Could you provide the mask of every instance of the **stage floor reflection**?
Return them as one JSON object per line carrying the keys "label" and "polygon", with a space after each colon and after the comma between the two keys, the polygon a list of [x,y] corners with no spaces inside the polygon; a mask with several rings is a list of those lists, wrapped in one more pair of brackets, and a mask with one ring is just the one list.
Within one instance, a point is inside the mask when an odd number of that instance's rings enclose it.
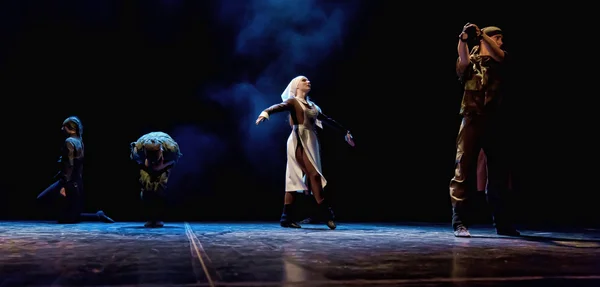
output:
{"label": "stage floor reflection", "polygon": [[368,224],[340,223],[337,230],[330,230],[324,225],[303,225],[303,229],[286,229],[279,227],[277,222],[267,223],[207,223],[167,222],[164,228],[156,229],[143,228],[143,223],[131,222],[110,224],[90,223],[63,225],[47,222],[0,222],[0,286],[297,286],[594,286],[600,286],[600,230],[590,229],[553,231],[521,230],[523,236],[516,238],[496,235],[492,227],[475,227],[471,228],[472,238],[455,238],[448,224]]}

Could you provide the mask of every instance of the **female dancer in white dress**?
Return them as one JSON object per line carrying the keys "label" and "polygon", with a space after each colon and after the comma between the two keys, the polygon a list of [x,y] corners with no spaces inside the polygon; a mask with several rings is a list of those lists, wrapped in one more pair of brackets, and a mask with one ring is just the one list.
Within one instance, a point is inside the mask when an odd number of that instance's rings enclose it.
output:
{"label": "female dancer in white dress", "polygon": [[353,138],[349,131],[332,119],[323,114],[321,110],[314,102],[310,101],[307,95],[311,88],[310,81],[304,76],[298,76],[291,81],[282,95],[283,102],[272,106],[266,109],[261,113],[256,121],[257,125],[275,113],[286,111],[290,112],[290,123],[293,128],[287,142],[287,161],[284,206],[280,222],[282,227],[300,228],[301,226],[295,222],[293,206],[294,194],[299,191],[312,191],[318,205],[318,216],[332,229],[336,229],[333,212],[329,204],[323,195],[323,188],[328,184],[322,172],[320,157],[320,149],[316,131],[317,126],[322,128],[321,120],[345,132],[345,138],[349,145],[354,146]]}

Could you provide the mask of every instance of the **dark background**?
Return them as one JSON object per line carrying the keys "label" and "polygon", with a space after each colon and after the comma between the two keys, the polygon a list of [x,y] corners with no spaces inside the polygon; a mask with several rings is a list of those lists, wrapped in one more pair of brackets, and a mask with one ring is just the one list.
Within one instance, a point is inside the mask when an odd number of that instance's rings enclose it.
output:
{"label": "dark background", "polygon": [[[60,129],[63,119],[76,114],[84,122],[86,211],[104,210],[116,220],[140,220],[137,169],[129,159],[129,143],[148,132],[160,130],[171,134],[179,143],[184,154],[170,181],[171,220],[279,220],[283,198],[286,141],[290,130],[282,113],[257,128],[253,123],[261,110],[280,101],[280,94],[292,78],[302,73],[313,82],[312,98],[328,114],[352,130],[358,146],[350,148],[339,133],[327,128],[321,134],[323,170],[340,221],[450,221],[448,183],[453,174],[456,136],[460,121],[458,114],[462,92],[454,71],[458,35],[466,22],[499,26],[505,31],[505,48],[512,55],[509,105],[511,118],[515,191],[519,194],[514,206],[521,224],[597,225],[597,185],[593,184],[593,150],[589,148],[592,115],[574,116],[593,102],[591,97],[574,91],[574,82],[565,78],[577,73],[563,57],[567,46],[557,34],[560,23],[549,13],[542,14],[519,7],[495,6],[458,7],[422,3],[410,8],[398,1],[73,1],[14,1],[0,3],[0,94],[3,100],[3,182],[0,188],[0,216],[5,219],[48,219],[46,212],[34,198],[52,181],[63,138]],[[481,221],[487,221],[485,205],[477,205]]]}

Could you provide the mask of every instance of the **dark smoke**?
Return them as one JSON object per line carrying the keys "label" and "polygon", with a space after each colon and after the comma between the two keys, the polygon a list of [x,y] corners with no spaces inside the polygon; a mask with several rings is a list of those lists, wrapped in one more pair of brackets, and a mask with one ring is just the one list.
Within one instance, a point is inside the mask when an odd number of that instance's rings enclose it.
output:
{"label": "dark smoke", "polygon": [[[269,139],[275,132],[284,129],[290,130],[285,116],[277,115],[257,128],[254,122],[262,110],[273,104],[281,102],[280,95],[293,78],[301,74],[310,78],[317,70],[320,64],[337,48],[341,47],[347,22],[357,10],[359,4],[357,0],[341,1],[292,0],[256,0],[252,1],[222,0],[220,10],[221,21],[226,25],[230,25],[240,32],[236,35],[235,56],[241,57],[256,65],[261,65],[258,75],[254,80],[241,81],[210,96],[225,106],[233,108],[239,116],[239,130],[245,140],[244,146],[247,155],[253,162],[265,164],[263,155],[273,150],[273,144],[285,145],[285,138]],[[318,89],[319,83],[314,83],[312,87]],[[257,69],[253,66],[252,71]]]}
{"label": "dark smoke", "polygon": [[191,186],[195,187],[202,186],[205,173],[212,165],[216,164],[226,149],[225,142],[215,135],[205,132],[194,126],[179,127],[172,131],[170,135],[178,144],[183,155],[174,169],[169,179],[169,189],[175,191],[179,191]]}

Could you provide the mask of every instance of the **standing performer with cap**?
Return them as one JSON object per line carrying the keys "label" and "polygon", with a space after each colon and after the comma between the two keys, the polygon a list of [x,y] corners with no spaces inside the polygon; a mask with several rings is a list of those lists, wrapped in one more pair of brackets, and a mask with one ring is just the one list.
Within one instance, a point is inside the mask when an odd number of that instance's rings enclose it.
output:
{"label": "standing performer with cap", "polygon": [[[475,173],[481,148],[485,152],[487,163],[487,199],[492,208],[495,226],[498,234],[502,235],[517,236],[521,234],[513,227],[506,205],[509,177],[504,115],[502,109],[502,90],[504,83],[504,65],[507,55],[506,51],[502,50],[503,38],[502,30],[497,27],[487,27],[480,30],[476,25],[467,23],[460,34],[457,48],[459,56],[456,65],[456,69],[460,80],[464,85],[464,93],[461,105],[460,113],[463,117],[457,139],[457,147],[455,169],[455,173],[450,183],[450,194],[452,206],[452,223],[455,237],[470,237],[468,225],[464,220],[464,205],[467,198],[467,189],[475,187],[476,179],[472,177]],[[476,44],[470,53],[467,42],[474,39]]]}

